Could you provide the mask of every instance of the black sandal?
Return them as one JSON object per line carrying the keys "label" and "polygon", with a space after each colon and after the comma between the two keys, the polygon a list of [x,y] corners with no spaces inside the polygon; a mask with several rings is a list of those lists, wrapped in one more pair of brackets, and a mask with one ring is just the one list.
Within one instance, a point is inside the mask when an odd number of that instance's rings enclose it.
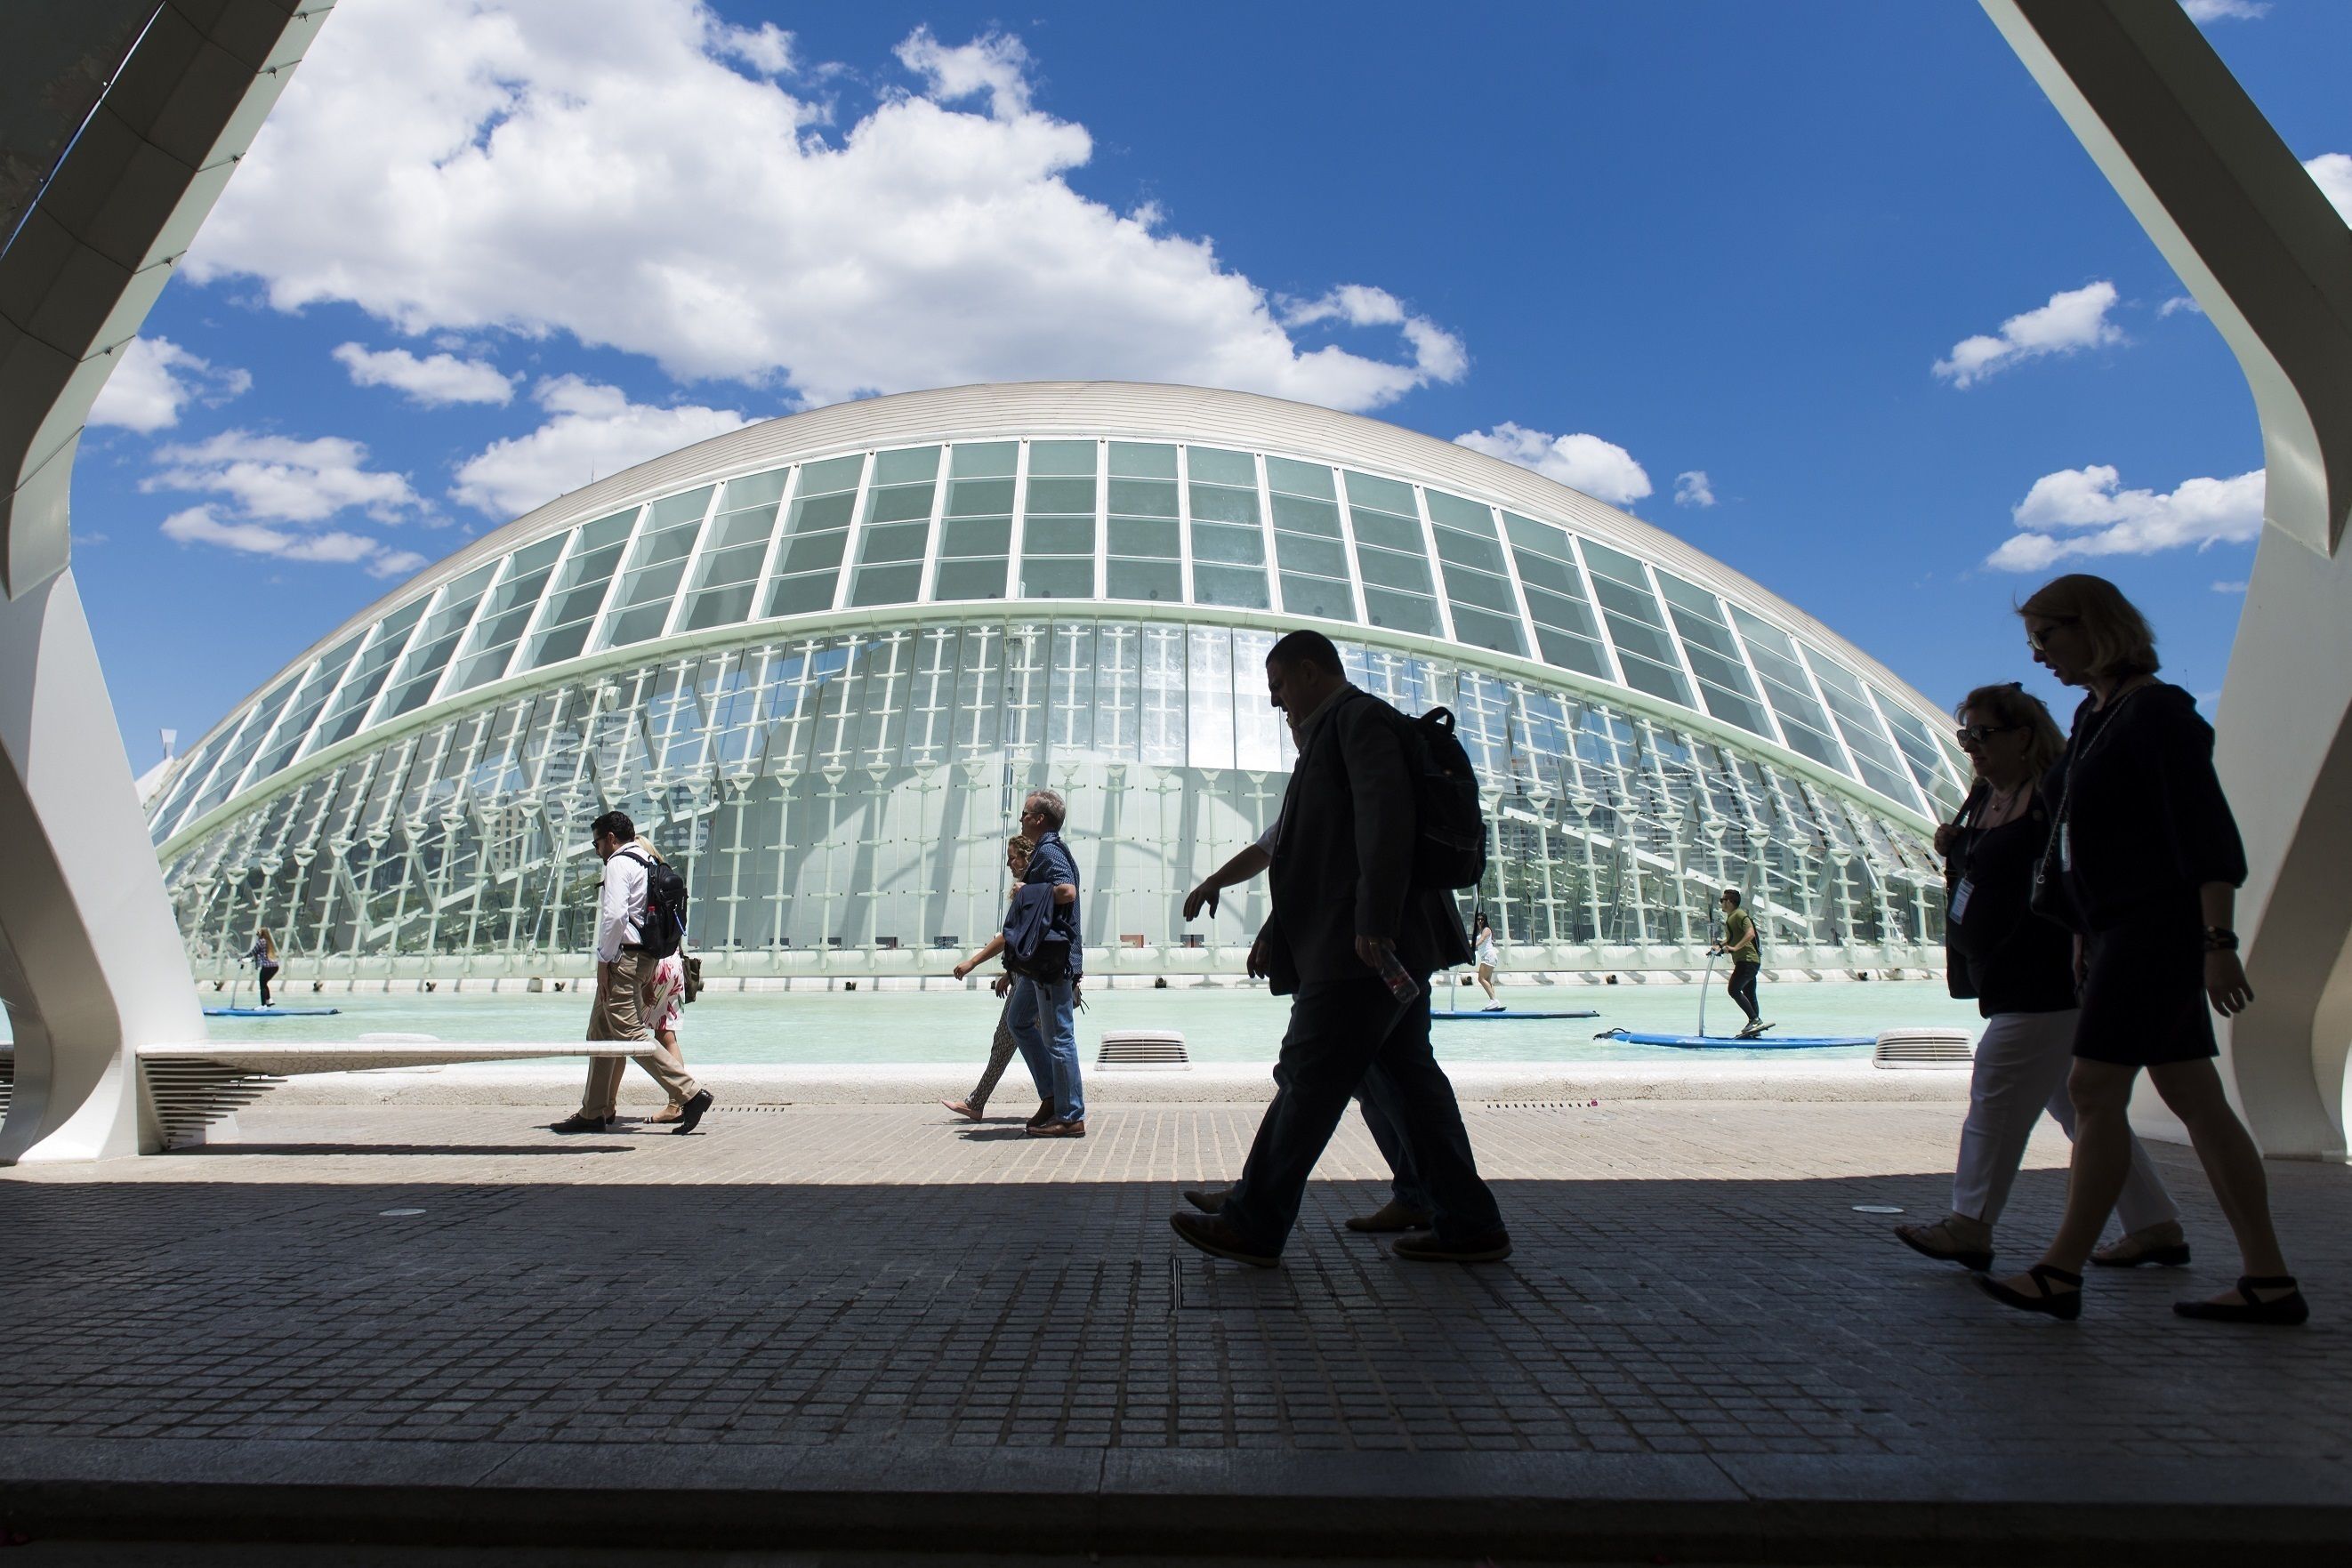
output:
{"label": "black sandal", "polygon": [[[2203,1301],[2179,1301],[2173,1304],[2174,1313],[2184,1318],[2229,1322],[2286,1326],[2303,1325],[2309,1317],[2309,1306],[2293,1276],[2241,1277],[2234,1286],[2242,1301],[2235,1303]],[[2266,1300],[2257,1298],[2256,1291],[2283,1289],[2288,1293]]]}
{"label": "black sandal", "polygon": [[[2005,1305],[2021,1311],[2040,1313],[2070,1322],[2079,1318],[2082,1303],[2082,1276],[2044,1264],[2036,1264],[2026,1271],[2040,1293],[2029,1296],[1983,1274],[1976,1275],[1976,1282],[1987,1294]],[[2051,1291],[2052,1281],[2074,1288],[2062,1293]]]}

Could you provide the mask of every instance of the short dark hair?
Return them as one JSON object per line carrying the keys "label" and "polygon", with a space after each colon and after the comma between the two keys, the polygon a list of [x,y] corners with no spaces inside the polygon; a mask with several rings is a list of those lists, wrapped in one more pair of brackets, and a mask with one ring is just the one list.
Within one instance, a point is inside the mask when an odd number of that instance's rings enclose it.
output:
{"label": "short dark hair", "polygon": [[1724,889],[1720,895],[1722,899],[1728,900],[1735,908],[1739,906],[1742,901],[1740,894],[1737,890],[1729,889]]}
{"label": "short dark hair", "polygon": [[628,815],[617,810],[605,811],[591,823],[592,840],[608,833],[624,841],[634,840],[636,836],[635,824]]}
{"label": "short dark hair", "polygon": [[1289,632],[1276,642],[1266,655],[1266,664],[1289,666],[1303,663],[1315,663],[1334,674],[1345,674],[1345,666],[1336,644],[1324,633],[1308,628]]}

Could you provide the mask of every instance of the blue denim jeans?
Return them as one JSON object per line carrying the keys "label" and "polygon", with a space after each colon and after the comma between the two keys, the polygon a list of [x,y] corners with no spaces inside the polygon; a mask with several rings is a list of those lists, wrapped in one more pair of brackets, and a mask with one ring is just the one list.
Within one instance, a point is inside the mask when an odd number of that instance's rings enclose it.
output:
{"label": "blue denim jeans", "polygon": [[1381,1081],[1368,1097],[1392,1124],[1432,1202],[1434,1231],[1441,1239],[1467,1239],[1503,1228],[1493,1194],[1479,1176],[1452,1086],[1430,1051],[1428,992],[1401,1009],[1381,980],[1368,972],[1363,978],[1303,985],[1293,998],[1291,1019],[1274,1073],[1277,1093],[1263,1119],[1239,1182],[1229,1191],[1219,1215],[1245,1239],[1277,1253],[1296,1222],[1307,1181],[1349,1103],[1376,1065]]}
{"label": "blue denim jeans", "polygon": [[1074,1028],[1074,983],[1066,980],[1048,986],[1025,977],[1014,979],[1007,1020],[1031,1073],[1041,1087],[1050,1082],[1056,1117],[1067,1121],[1082,1121],[1085,1112],[1078,1051]]}

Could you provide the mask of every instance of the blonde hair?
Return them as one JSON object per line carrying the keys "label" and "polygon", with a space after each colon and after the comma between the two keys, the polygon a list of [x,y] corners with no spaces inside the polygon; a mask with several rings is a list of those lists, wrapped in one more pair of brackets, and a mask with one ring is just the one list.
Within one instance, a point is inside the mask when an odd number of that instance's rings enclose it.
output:
{"label": "blonde hair", "polygon": [[2111,581],[2092,574],[2062,575],[2042,586],[2016,609],[2020,616],[2080,624],[2091,645],[2093,663],[2089,674],[2108,678],[2156,674],[2160,667],[2154,633],[2145,617]]}
{"label": "blonde hair", "polygon": [[268,927],[257,928],[257,938],[264,947],[266,956],[272,958],[276,956],[277,949],[273,936]]}
{"label": "blonde hair", "polygon": [[2038,780],[2052,767],[2066,745],[2065,737],[2044,703],[2016,682],[1979,686],[1969,693],[1953,710],[1956,721],[1965,724],[1970,712],[1977,716],[1977,722],[2022,727],[2030,731],[2025,760],[2032,779]]}
{"label": "blonde hair", "polygon": [[1006,844],[1008,855],[1016,855],[1025,861],[1033,857],[1036,848],[1036,841],[1026,834],[1013,836]]}

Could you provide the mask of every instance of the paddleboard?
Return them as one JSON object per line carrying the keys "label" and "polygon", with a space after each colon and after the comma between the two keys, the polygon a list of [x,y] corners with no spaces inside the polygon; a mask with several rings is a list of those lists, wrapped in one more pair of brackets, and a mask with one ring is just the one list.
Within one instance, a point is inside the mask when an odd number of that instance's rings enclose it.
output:
{"label": "paddleboard", "polygon": [[1555,1011],[1511,1010],[1493,1012],[1475,1010],[1460,1011],[1433,1009],[1431,1014],[1433,1020],[1477,1021],[1508,1021],[1592,1019],[1602,1015],[1595,1009]]}
{"label": "paddleboard", "polygon": [[1599,1033],[1593,1038],[1637,1044],[1684,1049],[1813,1049],[1874,1045],[1874,1037],[1815,1037],[1761,1035],[1746,1039],[1726,1036],[1672,1035],[1617,1029]]}
{"label": "paddleboard", "polygon": [[210,1017],[243,1018],[252,1019],[287,1017],[336,1016],[341,1011],[336,1008],[287,1008],[221,1007],[203,1009],[204,1016]]}

